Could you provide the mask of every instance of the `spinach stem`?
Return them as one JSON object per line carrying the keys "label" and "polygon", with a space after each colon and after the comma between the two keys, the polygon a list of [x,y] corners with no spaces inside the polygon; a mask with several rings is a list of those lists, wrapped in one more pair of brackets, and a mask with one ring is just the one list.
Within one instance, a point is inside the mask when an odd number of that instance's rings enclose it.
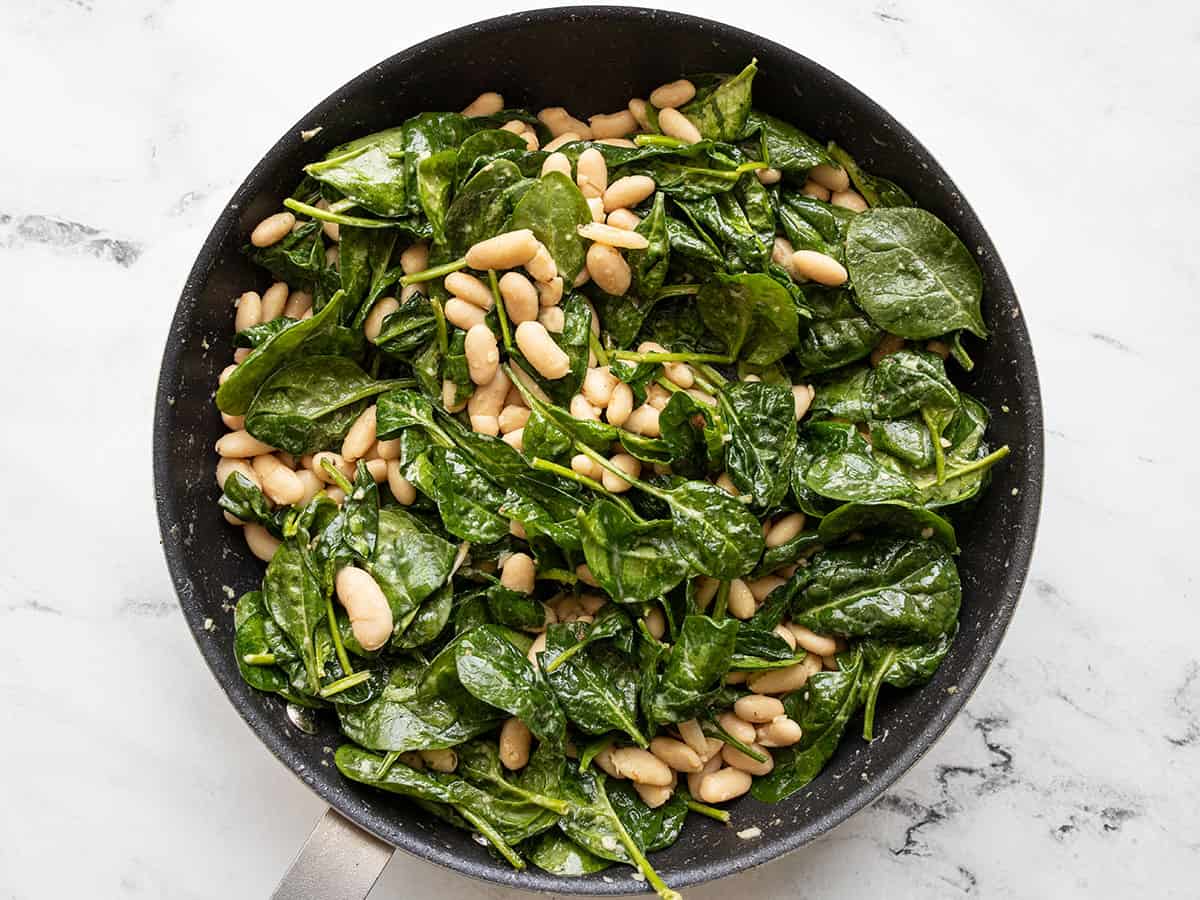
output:
{"label": "spinach stem", "polygon": [[652,485],[632,476],[620,469],[599,453],[580,441],[575,440],[574,445],[577,450],[595,461],[603,468],[625,481],[666,502],[667,498],[665,493]]}
{"label": "spinach stem", "polygon": [[712,618],[716,621],[720,621],[724,619],[726,613],[728,598],[731,586],[731,582],[727,581],[722,581],[719,586],[715,597]]}
{"label": "spinach stem", "polygon": [[597,336],[589,331],[589,338],[590,348],[597,358],[598,363],[602,366],[607,366],[609,363],[609,357],[608,353],[603,346]]}
{"label": "spinach stem", "polygon": [[946,475],[945,468],[945,455],[940,428],[933,415],[927,408],[921,408],[921,414],[922,418],[930,434],[935,454],[935,463],[936,483],[940,485],[944,483]]}
{"label": "spinach stem", "polygon": [[637,621],[639,631],[645,639],[653,645],[663,647],[667,646],[664,642],[654,637],[649,631],[648,626],[644,618],[639,618]]}
{"label": "spinach stem", "polygon": [[702,730],[705,724],[713,735],[730,744],[743,753],[758,762],[767,762],[767,757],[739,740],[726,731],[715,718],[710,716],[702,725]]}
{"label": "spinach stem", "polygon": [[253,666],[267,666],[275,664],[275,655],[272,653],[251,653],[242,655],[242,660],[245,664]]}
{"label": "spinach stem", "polygon": [[986,456],[972,462],[959,468],[951,470],[946,473],[945,480],[949,481],[989,467],[1009,455],[1010,449],[1008,445],[1004,445]]}
{"label": "spinach stem", "polygon": [[[719,392],[720,388],[705,377],[704,374],[693,367],[694,386],[699,389],[712,395],[716,395]],[[714,411],[714,416],[716,407],[709,407]]]}
{"label": "spinach stem", "polygon": [[589,642],[586,637],[568,648],[543,669],[543,674],[549,674],[561,667],[564,663],[568,661],[578,652],[588,645]]}
{"label": "spinach stem", "polygon": [[328,458],[324,458],[321,462],[322,467],[326,472],[334,481],[337,487],[341,489],[348,497],[352,494],[354,489],[351,483],[331,462]]}
{"label": "spinach stem", "polygon": [[393,227],[393,223],[388,221],[347,215],[307,204],[292,198],[286,198],[283,203],[285,207],[314,219],[354,227],[379,229]]}
{"label": "spinach stem", "polygon": [[720,372],[708,365],[701,365],[696,367],[704,377],[708,379],[712,384],[718,388],[725,385],[729,381]]}
{"label": "spinach stem", "polygon": [[730,820],[730,815],[728,811],[704,804],[690,798],[687,801],[687,806],[690,811],[709,817],[724,824],[728,824]]}
{"label": "spinach stem", "polygon": [[466,267],[466,260],[465,256],[459,259],[401,277],[398,282],[403,286],[431,281],[460,270]]}
{"label": "spinach stem", "polygon": [[612,825],[630,857],[662,900],[682,900],[681,895],[669,888],[650,864],[637,844],[629,834],[623,823],[613,809]]}
{"label": "spinach stem", "polygon": [[455,808],[461,816],[473,825],[515,869],[522,870],[526,867],[524,861],[506,841],[487,819],[471,810],[464,805],[454,804]]}
{"label": "spinach stem", "polygon": [[674,285],[670,285],[662,288],[655,296],[655,301],[676,296],[688,296],[698,294],[701,288],[700,283],[682,283]]}
{"label": "spinach stem", "polygon": [[399,759],[401,755],[401,751],[389,751],[383,759],[374,776],[376,780],[380,780],[384,778],[390,769]]}
{"label": "spinach stem", "polygon": [[353,160],[371,148],[371,144],[364,144],[354,149],[333,157],[324,160],[309,164],[304,167],[305,174],[311,174],[323,171],[330,168],[334,168],[346,162]]}
{"label": "spinach stem", "polygon": [[864,709],[863,739],[869,741],[873,740],[873,721],[875,716],[876,702],[884,678],[895,657],[895,650],[890,650],[883,658],[873,675],[871,680],[867,687],[866,699]]}
{"label": "spinach stem", "polygon": [[668,362],[695,362],[699,363],[710,362],[728,363],[732,362],[732,358],[726,355],[706,353],[672,352],[649,352],[641,353],[633,351],[619,350],[613,351],[612,356],[616,359],[635,362],[663,363]]}
{"label": "spinach stem", "polygon": [[672,393],[683,391],[684,389],[673,383],[664,374],[660,374],[654,379],[657,384]]}
{"label": "spinach stem", "polygon": [[326,699],[364,682],[370,678],[372,673],[368,670],[363,670],[350,675],[346,676],[320,689],[319,696]]}
{"label": "spinach stem", "polygon": [[506,309],[499,288],[495,269],[488,269],[488,277],[501,329],[504,348],[508,354],[512,355],[512,343],[509,324]]}
{"label": "spinach stem", "polygon": [[448,354],[448,331],[443,307],[440,301],[432,297],[429,301],[434,311],[436,326],[436,335],[439,351],[443,358]]}
{"label": "spinach stem", "polygon": [[326,594],[326,607],[327,619],[330,635],[334,645],[337,657],[346,676],[350,676],[355,673],[343,644],[333,604],[333,593],[332,589]]}
{"label": "spinach stem", "polygon": [[682,149],[691,146],[687,142],[680,139],[661,134],[639,134],[634,137],[634,141],[639,147],[650,146],[656,146]]}
{"label": "spinach stem", "polygon": [[955,333],[950,343],[951,353],[954,358],[963,369],[969,372],[973,370],[975,363],[962,343],[962,332],[960,331]]}

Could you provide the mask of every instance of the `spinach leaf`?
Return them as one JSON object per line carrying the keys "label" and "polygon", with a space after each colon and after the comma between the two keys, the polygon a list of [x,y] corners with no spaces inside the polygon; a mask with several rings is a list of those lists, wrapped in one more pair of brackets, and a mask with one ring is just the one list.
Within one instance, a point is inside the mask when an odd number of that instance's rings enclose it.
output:
{"label": "spinach leaf", "polygon": [[245,414],[245,428],[252,435],[267,444],[295,455],[300,455],[339,445],[349,429],[368,404],[368,398],[396,386],[394,382],[376,381],[351,360],[334,356],[309,356],[286,365],[274,372],[260,387]]}
{"label": "spinach leaf", "polygon": [[839,659],[839,670],[818,672],[809,678],[805,690],[791,693],[783,700],[788,715],[800,724],[803,734],[799,744],[774,752],[775,767],[768,775],[755,779],[751,789],[752,796],[762,802],[777,802],[793,794],[813,780],[835,752],[847,722],[862,702],[863,662],[861,652],[857,650]]}
{"label": "spinach leaf", "polygon": [[716,275],[702,287],[696,298],[697,308],[707,329],[726,343],[731,358],[740,358],[757,365],[767,365],[780,359],[796,346],[798,338],[798,314],[788,291],[768,275],[754,273],[738,275]]}
{"label": "spinach leaf", "polygon": [[780,192],[777,207],[777,214],[785,235],[796,250],[811,250],[829,255],[841,262],[845,259],[844,247],[849,224],[856,215],[853,211],[806,196],[796,191],[785,190]]}
{"label": "spinach leaf", "polygon": [[609,861],[595,855],[560,832],[549,832],[540,836],[531,848],[527,851],[530,861],[546,872],[566,877],[577,877],[602,871],[612,865]]}
{"label": "spinach leaf", "polygon": [[724,141],[734,141],[744,136],[751,105],[752,82],[758,68],[753,61],[738,74],[721,80],[713,89],[705,94],[699,94],[679,110],[697,127],[703,138]]}
{"label": "spinach leaf", "polygon": [[349,562],[370,560],[376,548],[378,528],[378,488],[364,461],[358,460],[355,480],[352,485],[338,475],[339,485],[348,494],[341,507],[321,533],[314,545],[312,555],[314,563],[322,572],[325,591],[331,590],[335,571]]}
{"label": "spinach leaf", "polygon": [[454,383],[455,387],[454,400],[455,405],[465,402],[474,392],[475,387],[470,377],[466,356],[465,345],[466,332],[456,328],[450,337],[447,352],[443,359],[442,373],[444,378]]}
{"label": "spinach leaf", "polygon": [[555,171],[542,175],[524,195],[513,210],[509,229],[530,229],[547,249],[554,260],[565,284],[570,285],[582,269],[585,261],[584,241],[577,232],[577,227],[593,222],[590,209],[575,182],[564,173]]}
{"label": "spinach leaf", "polygon": [[391,154],[404,152],[404,127],[400,126],[360,138],[333,149],[323,161],[310,164],[304,168],[305,173],[316,180],[335,189],[342,195],[375,214],[386,217],[397,217],[409,212],[403,157],[395,158]]}
{"label": "spinach leaf", "polygon": [[[638,298],[648,312],[663,285],[669,268],[671,247],[668,235],[665,207],[665,194],[656,191],[653,207],[637,226],[635,232],[646,237],[648,244],[647,248],[630,250],[626,257],[632,273],[632,296]],[[629,338],[636,334],[636,327]]]}
{"label": "spinach leaf", "polygon": [[793,600],[792,621],[820,633],[851,637],[878,637],[914,642],[929,641],[951,628],[956,620],[961,600],[961,582],[950,553],[938,541],[885,538],[859,542],[816,553],[807,568],[796,574],[799,588]]}
{"label": "spinach leaf", "polygon": [[883,336],[882,330],[876,328],[854,303],[853,292],[846,288],[823,288],[810,284],[803,286],[804,294],[812,312],[812,320],[800,325],[799,341],[795,353],[801,375],[817,374],[832,370],[867,357]]}
{"label": "spinach leaf", "polygon": [[525,139],[511,132],[496,128],[478,131],[466,138],[458,148],[457,155],[456,183],[464,183],[483,165],[505,151],[526,152]]}
{"label": "spinach leaf", "polygon": [[772,573],[784,566],[795,564],[821,546],[821,539],[818,532],[811,531],[802,531],[789,541],[779,546],[766,548],[760,561],[751,574],[751,578],[759,578]]}
{"label": "spinach leaf", "polygon": [[870,417],[869,392],[872,369],[864,366],[856,366],[833,373],[814,384],[815,393],[810,407],[812,418],[827,418],[853,422],[866,422]]}
{"label": "spinach leaf", "polygon": [[337,340],[339,318],[343,295],[339,292],[315,315],[273,335],[252,351],[250,355],[237,366],[226,381],[218,389],[216,396],[218,408],[229,415],[244,415],[262,384],[277,370],[299,354],[316,355],[332,340]]}
{"label": "spinach leaf", "polygon": [[486,594],[490,621],[518,630],[538,630],[545,624],[546,614],[542,604],[531,596],[507,588],[499,584],[493,584],[487,589]]}
{"label": "spinach leaf", "polygon": [[931,679],[948,652],[955,636],[955,630],[951,630],[930,642],[919,644],[897,644],[874,640],[865,641],[860,645],[864,661],[865,680],[863,685],[865,698],[863,738],[869,741],[873,739],[873,727],[876,704],[880,688],[885,683],[902,688],[923,684]]}
{"label": "spinach leaf", "polygon": [[377,298],[383,282],[388,277],[388,264],[399,233],[393,229],[370,229],[345,226],[340,229],[340,238],[338,244],[338,268],[341,288],[346,296],[343,305],[343,320],[353,320],[357,329],[361,329],[369,312],[367,300]]}
{"label": "spinach leaf", "polygon": [[226,478],[222,495],[217,502],[221,508],[243,522],[261,524],[277,537],[282,537],[282,525],[271,504],[259,487],[243,474],[235,471]]}
{"label": "spinach leaf", "polygon": [[439,243],[444,241],[444,225],[455,181],[458,152],[454,149],[446,149],[421,159],[417,167],[417,195],[423,212],[432,227],[434,240]]}
{"label": "spinach leaf", "polygon": [[819,540],[828,545],[853,532],[880,532],[911,537],[915,539],[937,539],[952,553],[958,552],[954,528],[946,519],[931,510],[903,501],[888,501],[877,503],[847,503],[832,511],[821,520],[818,531]]}
{"label": "spinach leaf", "polygon": [[821,164],[836,165],[830,154],[822,144],[792,125],[753,108],[749,113],[745,130],[747,135],[757,136],[761,149],[761,158],[771,167],[790,174],[803,175],[809,170]]}
{"label": "spinach leaf", "polygon": [[298,228],[273,245],[261,248],[248,244],[242,250],[250,260],[266,269],[276,278],[294,287],[320,284],[325,285],[326,275],[325,247],[322,237],[322,223],[314,220],[302,223]]}
{"label": "spinach leaf", "polygon": [[982,338],[989,334],[981,316],[982,275],[971,253],[944,223],[923,209],[901,207],[872,209],[858,215],[852,221],[846,236],[846,264],[860,304],[873,321],[888,332],[910,339],[932,338],[962,328]]}
{"label": "spinach leaf", "polygon": [[711,699],[710,692],[719,686],[721,679],[729,669],[740,625],[736,619],[726,619],[719,622],[701,614],[685,617],[678,639],[668,654],[666,666],[646,713],[651,722],[662,724],[681,721],[693,717],[707,707]]}
{"label": "spinach leaf", "polygon": [[546,650],[541,657],[543,671],[566,716],[578,728],[588,735],[598,735],[614,730],[622,731],[640,746],[645,747],[649,743],[638,726],[637,673],[623,653],[608,643],[590,642],[581,649],[576,649],[578,643],[587,639],[586,627],[578,623],[551,625],[547,630]]}
{"label": "spinach leaf", "polygon": [[[803,500],[804,488],[822,497],[846,501],[874,502],[911,497],[916,493],[916,486],[901,474],[882,464],[873,453],[871,447],[852,424],[809,423],[799,437],[792,477],[793,487],[798,499]],[[810,514],[824,515],[825,509],[820,509]]]}
{"label": "spinach leaf", "polygon": [[[475,785],[489,790],[506,799],[529,802],[559,814],[565,813],[568,807],[565,801],[553,796],[529,790],[507,779],[502,766],[497,745],[489,740],[476,739],[456,747],[458,759],[457,773]],[[541,754],[543,766],[547,760],[559,760],[561,769],[561,757],[554,753]]]}
{"label": "spinach leaf", "polygon": [[725,261],[721,253],[711,238],[691,227],[688,223],[673,217],[667,217],[666,226],[671,251],[681,257],[707,264],[715,269],[724,269]]}
{"label": "spinach leaf", "polygon": [[[456,546],[431,532],[417,517],[400,507],[390,506],[378,510],[378,532],[374,552],[366,567],[387,598],[397,627],[394,642],[399,646],[419,646],[406,636],[405,628],[416,628],[416,619],[423,604],[447,583],[457,552]],[[424,624],[430,629],[444,611],[438,607],[445,599],[432,603],[435,608],[429,614],[434,620]]]}
{"label": "spinach leaf", "polygon": [[874,370],[869,385],[872,417],[886,419],[901,417],[917,411],[932,410],[953,413],[959,406],[959,393],[946,375],[943,360],[934,353],[904,349],[884,357]]}
{"label": "spinach leaf", "polygon": [[676,485],[654,491],[654,495],[667,504],[672,517],[672,535],[679,552],[695,572],[724,580],[738,577],[751,569],[761,554],[763,547],[762,530],[758,521],[743,505],[719,487],[702,481],[684,481]]}
{"label": "spinach leaf", "polygon": [[688,573],[688,564],[679,554],[674,542],[672,524],[667,521],[636,522],[621,508],[606,500],[598,500],[586,513],[581,508],[578,512],[583,552],[593,576],[605,591],[617,602],[630,604],[650,601],[664,594],[680,582]]}
{"label": "spinach leaf", "polygon": [[[474,543],[488,543],[499,540],[509,533],[509,519],[501,513],[505,499],[505,491],[468,461],[467,457],[458,450],[448,450],[441,447],[432,447],[423,454],[425,472],[417,475],[421,482],[416,485],[436,502],[446,530],[460,539]],[[420,478],[423,473],[431,480]]]}
{"label": "spinach leaf", "polygon": [[458,676],[464,687],[477,698],[520,718],[538,739],[560,745],[565,739],[566,722],[553,694],[538,672],[494,625],[482,625],[459,637],[456,658]]}
{"label": "spinach leaf", "polygon": [[312,694],[316,694],[321,686],[320,669],[314,635],[315,631],[326,615],[325,598],[308,550],[303,541],[297,538],[290,538],[281,543],[266,570],[263,585],[263,600],[265,608],[299,653],[307,676],[306,688]]}
{"label": "spinach leaf", "polygon": [[936,456],[930,429],[916,414],[893,419],[871,420],[869,424],[871,441],[874,448],[892,456],[915,469],[925,469],[934,467]]}
{"label": "spinach leaf", "polygon": [[726,470],[737,487],[755,508],[767,509],[778,505],[788,491],[788,479],[796,443],[795,402],[790,387],[764,382],[729,382],[717,395],[723,422],[730,436],[726,454]]}
{"label": "spinach leaf", "polygon": [[728,192],[714,196],[708,196],[687,202],[677,202],[677,207],[687,215],[693,225],[700,233],[712,236],[712,241],[721,248],[725,270],[739,272],[764,268],[769,256],[769,244],[762,242],[735,199]]}
{"label": "spinach leaf", "polygon": [[659,416],[661,439],[669,452],[673,472],[688,478],[700,478],[722,467],[725,454],[724,431],[715,421],[713,408],[699,403],[686,392],[680,391],[673,394]]}
{"label": "spinach leaf", "polygon": [[258,690],[272,692],[286,690],[289,683],[288,675],[275,663],[284,661],[275,657],[277,642],[273,642],[268,635],[268,628],[278,629],[266,609],[261,592],[255,591],[246,593],[239,599],[235,611],[235,630],[234,651],[240,674],[248,684]]}
{"label": "spinach leaf", "polygon": [[838,165],[846,170],[855,188],[871,207],[911,207],[915,205],[912,200],[903,189],[886,178],[871,175],[862,170],[847,152],[832,142],[829,147],[829,152]]}
{"label": "spinach leaf", "polygon": [[444,229],[446,261],[463,256],[472,245],[505,231],[513,211],[523,194],[533,186],[534,181],[525,177],[514,163],[500,158],[487,164],[459,188],[447,212]]}
{"label": "spinach leaf", "polygon": [[255,348],[278,332],[294,326],[300,320],[281,316],[276,318],[242,330],[234,335],[233,342],[234,348]]}
{"label": "spinach leaf", "polygon": [[402,629],[392,641],[393,646],[399,649],[412,649],[424,646],[436,640],[448,624],[453,607],[454,593],[452,585],[448,583],[425,599],[415,611],[411,613],[409,622],[400,622]]}
{"label": "spinach leaf", "polygon": [[[379,334],[372,340],[376,347],[385,354],[403,360],[408,360],[428,346],[436,353],[436,343],[432,343],[437,327],[437,315],[431,301],[415,291],[402,301],[399,308],[385,317]],[[436,382],[440,393],[440,378]]]}

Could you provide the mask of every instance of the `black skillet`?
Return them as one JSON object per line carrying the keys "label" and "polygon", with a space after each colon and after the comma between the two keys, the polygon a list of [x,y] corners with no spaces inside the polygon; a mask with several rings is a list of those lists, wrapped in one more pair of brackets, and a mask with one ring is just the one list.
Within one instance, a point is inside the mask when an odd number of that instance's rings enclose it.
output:
{"label": "black skillet", "polygon": [[[984,228],[942,168],[903,126],[850,84],[792,50],[742,30],[677,13],[618,7],[574,7],[508,15],[437,36],[375,65],[319,104],[275,144],[242,184],[208,236],[187,280],[167,340],[157,394],[154,434],[154,474],[163,547],[183,611],[202,653],[232,703],[271,751],[335,809],[317,829],[276,896],[363,897],[394,846],[473,877],[514,887],[569,894],[611,895],[642,889],[619,870],[580,879],[561,878],[533,869],[518,873],[460,832],[399,800],[340,778],[326,750],[340,742],[333,716],[322,717],[315,735],[290,725],[280,700],[252,691],[239,676],[232,652],[230,597],[258,586],[263,568],[217,511],[212,445],[224,428],[211,399],[218,373],[231,359],[232,297],[267,283],[238,251],[255,223],[276,210],[297,181],[300,167],[350,138],[397,124],[419,110],[460,109],[483,90],[501,90],[509,106],[567,105],[576,115],[622,109],[629,98],[688,72],[737,71],[753,56],[759,59],[754,104],[846,149],[867,169],[897,181],[922,206],[942,218],[976,254],[985,280],[984,313],[993,337],[969,344],[977,367],[958,381],[994,413],[990,440],[1011,445],[1013,454],[996,468],[991,487],[960,530],[964,598],[959,636],[933,681],[922,689],[883,693],[872,745],[858,739],[853,723],[832,762],[810,786],[779,805],[767,806],[745,797],[731,807],[735,829],[693,816],[677,844],[652,859],[667,882],[677,888],[714,879],[769,861],[822,835],[877,798],[928,750],[970,696],[991,661],[1010,621],[1028,568],[1039,513],[1043,459],[1042,411],[1033,352],[1012,285]],[[758,826],[762,836],[744,841],[734,832]],[[320,126],[321,131],[306,143],[299,133]]]}

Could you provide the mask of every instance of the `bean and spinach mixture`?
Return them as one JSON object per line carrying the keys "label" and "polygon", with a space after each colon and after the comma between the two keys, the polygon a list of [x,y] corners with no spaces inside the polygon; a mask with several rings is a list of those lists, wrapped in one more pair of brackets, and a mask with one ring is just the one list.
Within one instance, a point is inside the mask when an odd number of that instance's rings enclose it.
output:
{"label": "bean and spinach mixture", "polygon": [[956,387],[946,368],[972,368],[964,337],[985,338],[980,270],[957,236],[892,182],[862,171],[849,155],[752,106],[753,62],[735,76],[702,75],[664,85],[620,111],[579,121],[562,108],[517,111],[489,92],[461,112],[429,112],[338,147],[306,167],[295,193],[254,230],[245,251],[273,280],[237,299],[235,364],[224,370],[215,400],[230,431],[217,442],[220,507],[267,566],[261,587],[238,600],[234,651],[245,681],[301,710],[335,716],[345,737],[334,758],[344,777],[409,798],[431,814],[475,834],[515,867],[579,876],[624,862],[664,897],[674,897],[646,856],[675,842],[690,813],[730,822],[720,804],[745,794],[778,802],[818,776],[860,709],[862,737],[872,739],[880,690],[927,682],[953,643],[961,598],[954,516],[975,499],[1008,449],[987,444],[988,409]]}

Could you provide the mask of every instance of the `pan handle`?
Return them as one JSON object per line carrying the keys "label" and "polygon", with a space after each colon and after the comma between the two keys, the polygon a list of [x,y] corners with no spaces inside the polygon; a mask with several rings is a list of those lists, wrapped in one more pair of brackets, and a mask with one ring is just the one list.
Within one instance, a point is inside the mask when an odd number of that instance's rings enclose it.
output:
{"label": "pan handle", "polygon": [[271,896],[273,900],[365,900],[393,853],[393,847],[352,823],[329,807],[320,818]]}

